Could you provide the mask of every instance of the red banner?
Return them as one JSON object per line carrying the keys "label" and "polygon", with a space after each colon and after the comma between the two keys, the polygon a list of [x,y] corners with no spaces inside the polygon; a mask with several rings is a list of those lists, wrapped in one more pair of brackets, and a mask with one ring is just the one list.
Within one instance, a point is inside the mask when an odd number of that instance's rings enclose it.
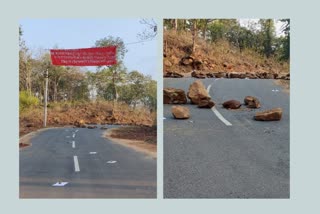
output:
{"label": "red banner", "polygon": [[94,66],[113,65],[117,63],[116,56],[116,46],[109,46],[107,47],[88,48],[76,49],[51,49],[50,51],[52,64],[54,65],[75,66]]}

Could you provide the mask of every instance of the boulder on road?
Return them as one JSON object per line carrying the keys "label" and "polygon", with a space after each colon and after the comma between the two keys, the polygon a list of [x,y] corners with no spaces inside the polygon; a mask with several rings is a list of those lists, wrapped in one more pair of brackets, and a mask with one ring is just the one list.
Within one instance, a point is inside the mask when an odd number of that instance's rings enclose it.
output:
{"label": "boulder on road", "polygon": [[273,108],[275,109],[271,109],[266,111],[261,112],[257,112],[255,116],[254,117],[255,120],[260,121],[277,121],[281,120],[282,114],[282,109],[280,108]]}
{"label": "boulder on road", "polygon": [[211,100],[201,100],[198,104],[198,108],[211,108],[216,104]]}
{"label": "boulder on road", "polygon": [[172,113],[175,119],[188,119],[190,117],[190,113],[188,108],[187,107],[179,106],[172,106]]}
{"label": "boulder on road", "polygon": [[200,80],[195,80],[190,86],[187,95],[189,99],[190,99],[192,104],[197,104],[202,100],[209,100],[211,99],[204,85]]}
{"label": "boulder on road", "polygon": [[164,88],[163,91],[163,100],[164,104],[186,104],[187,102],[187,98],[185,93],[184,90],[180,89],[172,88]]}
{"label": "boulder on road", "polygon": [[260,102],[256,97],[250,96],[246,96],[244,100],[245,105],[249,108],[259,108],[261,107]]}
{"label": "boulder on road", "polygon": [[224,108],[229,109],[236,109],[240,108],[241,104],[239,101],[235,100],[229,100],[227,101],[222,104]]}

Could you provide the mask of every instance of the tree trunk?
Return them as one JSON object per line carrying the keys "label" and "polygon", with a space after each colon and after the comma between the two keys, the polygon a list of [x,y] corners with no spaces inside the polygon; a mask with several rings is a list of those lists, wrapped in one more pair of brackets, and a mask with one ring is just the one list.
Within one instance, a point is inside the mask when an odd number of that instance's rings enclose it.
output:
{"label": "tree trunk", "polygon": [[176,32],[178,29],[178,20],[176,19],[174,19],[174,28]]}
{"label": "tree trunk", "polygon": [[193,37],[192,41],[193,39],[192,48],[192,53],[196,52],[195,51],[195,45],[197,33],[197,28],[196,21],[194,18],[193,23],[193,32],[192,33]]}
{"label": "tree trunk", "polygon": [[208,20],[205,20],[205,24],[203,30],[203,37],[205,41],[206,39],[206,34],[208,22]]}

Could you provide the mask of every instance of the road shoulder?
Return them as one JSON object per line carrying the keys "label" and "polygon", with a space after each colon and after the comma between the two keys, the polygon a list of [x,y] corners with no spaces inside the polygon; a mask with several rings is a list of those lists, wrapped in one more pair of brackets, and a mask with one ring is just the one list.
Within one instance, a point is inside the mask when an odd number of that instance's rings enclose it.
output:
{"label": "road shoulder", "polygon": [[[132,149],[136,151],[144,154],[152,158],[156,159],[157,157],[157,144],[155,143],[151,143],[147,141],[142,139],[136,140],[130,140],[135,137],[133,135],[131,139],[129,138],[128,140],[128,136],[124,136],[118,133],[122,133],[127,131],[125,129],[129,127],[120,127],[118,128],[114,128],[106,130],[103,134],[103,136],[109,139],[113,142],[118,144]],[[155,139],[156,141],[156,137],[155,135]]]}

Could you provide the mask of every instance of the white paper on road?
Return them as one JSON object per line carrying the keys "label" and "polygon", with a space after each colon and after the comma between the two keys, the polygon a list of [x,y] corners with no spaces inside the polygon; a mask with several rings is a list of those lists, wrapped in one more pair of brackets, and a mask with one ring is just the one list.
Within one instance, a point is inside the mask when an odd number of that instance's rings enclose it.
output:
{"label": "white paper on road", "polygon": [[97,154],[97,152],[89,152],[89,154]]}
{"label": "white paper on road", "polygon": [[163,119],[166,119],[164,116]]}
{"label": "white paper on road", "polygon": [[111,160],[106,163],[111,164],[118,162],[117,161]]}
{"label": "white paper on road", "polygon": [[58,187],[64,186],[68,184],[68,182],[58,182],[56,183],[51,186]]}

